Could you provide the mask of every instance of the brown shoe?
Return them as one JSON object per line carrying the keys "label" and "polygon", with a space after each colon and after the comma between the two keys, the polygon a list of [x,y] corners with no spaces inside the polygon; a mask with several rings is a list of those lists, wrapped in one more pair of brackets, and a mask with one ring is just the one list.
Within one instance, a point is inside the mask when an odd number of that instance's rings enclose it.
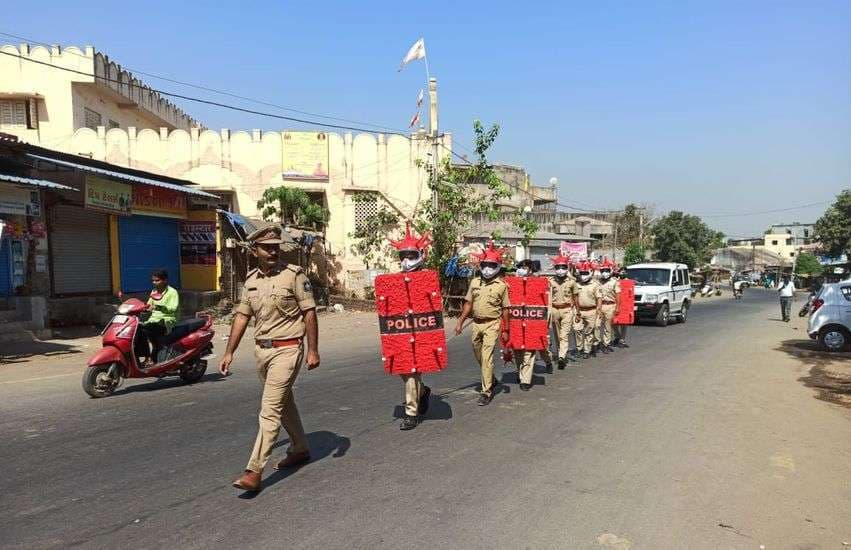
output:
{"label": "brown shoe", "polygon": [[261,485],[261,474],[250,470],[245,470],[242,476],[233,482],[234,487],[245,491],[256,492],[260,491]]}
{"label": "brown shoe", "polygon": [[293,467],[306,463],[311,459],[310,455],[308,450],[303,452],[295,453],[287,453],[285,458],[277,463],[274,467],[275,470],[278,470]]}

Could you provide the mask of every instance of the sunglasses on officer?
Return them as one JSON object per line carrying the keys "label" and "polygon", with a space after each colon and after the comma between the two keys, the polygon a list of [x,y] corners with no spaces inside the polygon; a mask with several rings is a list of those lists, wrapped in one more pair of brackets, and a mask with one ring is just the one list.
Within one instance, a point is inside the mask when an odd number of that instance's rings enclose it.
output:
{"label": "sunglasses on officer", "polygon": [[481,261],[480,266],[482,269],[491,268],[498,268],[499,264],[495,262],[482,262]]}
{"label": "sunglasses on officer", "polygon": [[420,258],[420,252],[415,250],[403,250],[399,252],[399,260],[416,260]]}

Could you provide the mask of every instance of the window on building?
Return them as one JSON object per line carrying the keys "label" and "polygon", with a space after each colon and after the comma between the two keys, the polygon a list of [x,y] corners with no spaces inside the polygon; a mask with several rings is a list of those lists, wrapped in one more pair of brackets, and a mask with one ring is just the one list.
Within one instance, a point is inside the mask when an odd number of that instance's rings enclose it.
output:
{"label": "window on building", "polygon": [[804,228],[803,233],[805,238],[809,237],[809,229]]}
{"label": "window on building", "polygon": [[776,240],[772,240],[771,243],[772,241],[772,245],[777,245],[778,243],[778,241]]}
{"label": "window on building", "polygon": [[108,129],[119,128],[119,123],[111,119],[109,119],[108,122]]}
{"label": "window on building", "polygon": [[791,252],[789,253],[790,257],[794,257],[795,256],[795,252]]}
{"label": "window on building", "polygon": [[26,102],[22,100],[0,100],[0,126],[11,128],[27,128],[27,113]]}
{"label": "window on building", "polygon": [[378,198],[377,194],[370,193],[368,197],[366,196],[354,203],[355,207],[355,231],[362,231],[366,229],[366,224],[367,220],[378,212]]}
{"label": "window on building", "polygon": [[792,244],[792,240],[791,238],[787,238],[786,241],[786,245],[790,245]]}
{"label": "window on building", "polygon": [[84,126],[93,130],[97,130],[97,126],[98,127],[102,125],[102,119],[101,114],[97,112],[88,108],[84,108],[84,114],[85,118],[84,122]]}

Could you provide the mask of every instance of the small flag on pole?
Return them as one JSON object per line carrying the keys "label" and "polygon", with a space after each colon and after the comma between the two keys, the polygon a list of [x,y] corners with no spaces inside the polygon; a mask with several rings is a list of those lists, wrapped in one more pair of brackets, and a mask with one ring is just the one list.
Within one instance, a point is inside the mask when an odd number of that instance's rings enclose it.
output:
{"label": "small flag on pole", "polygon": [[412,61],[426,58],[426,52],[423,38],[420,38],[412,45],[403,59],[398,70],[401,71],[408,63]]}
{"label": "small flag on pole", "polygon": [[421,89],[417,97],[417,106],[418,108],[422,107],[423,102],[424,98],[424,91],[425,90]]}
{"label": "small flag on pole", "polygon": [[409,125],[409,129],[414,127],[419,123],[420,119],[420,111],[418,111],[412,118]]}

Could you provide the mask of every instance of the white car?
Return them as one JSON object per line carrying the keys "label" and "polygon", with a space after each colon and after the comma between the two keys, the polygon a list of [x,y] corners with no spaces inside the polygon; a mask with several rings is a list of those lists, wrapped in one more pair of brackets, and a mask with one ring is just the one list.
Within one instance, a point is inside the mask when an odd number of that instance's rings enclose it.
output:
{"label": "white car", "polygon": [[686,321],[692,297],[688,265],[675,263],[644,263],[627,266],[627,277],[635,282],[635,295],[636,317],[639,320],[653,319],[658,326],[666,326],[672,316],[679,319],[681,323]]}
{"label": "white car", "polygon": [[836,352],[841,351],[851,344],[851,280],[846,280],[842,282],[823,285],[811,306],[811,311],[807,331],[810,337],[818,340],[820,346],[827,351]]}

